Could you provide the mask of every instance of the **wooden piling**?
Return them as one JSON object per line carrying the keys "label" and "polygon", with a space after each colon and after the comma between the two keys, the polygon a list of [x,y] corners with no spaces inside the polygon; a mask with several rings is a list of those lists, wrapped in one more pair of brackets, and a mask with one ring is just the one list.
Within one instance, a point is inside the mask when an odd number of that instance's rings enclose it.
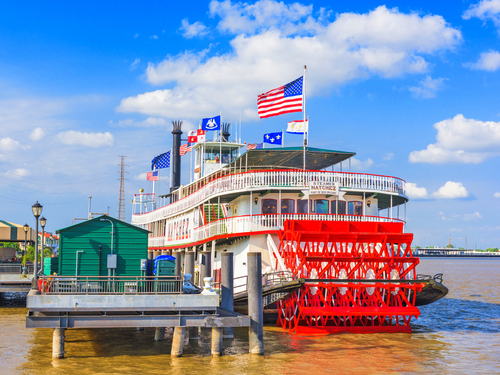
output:
{"label": "wooden piling", "polygon": [[247,254],[247,266],[248,282],[247,286],[248,294],[248,314],[251,319],[251,324],[249,328],[249,352],[252,354],[264,355],[263,328],[263,316],[262,293],[262,268],[261,253],[252,252]]}

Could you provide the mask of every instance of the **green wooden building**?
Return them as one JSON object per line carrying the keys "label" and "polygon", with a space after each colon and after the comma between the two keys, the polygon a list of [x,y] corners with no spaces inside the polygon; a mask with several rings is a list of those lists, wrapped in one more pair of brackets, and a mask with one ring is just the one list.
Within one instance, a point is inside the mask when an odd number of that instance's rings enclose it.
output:
{"label": "green wooden building", "polygon": [[108,276],[108,271],[116,276],[140,276],[145,274],[141,269],[141,259],[147,259],[148,251],[148,231],[117,219],[105,215],[89,220],[61,229],[56,232],[60,236],[58,274],[66,276]]}

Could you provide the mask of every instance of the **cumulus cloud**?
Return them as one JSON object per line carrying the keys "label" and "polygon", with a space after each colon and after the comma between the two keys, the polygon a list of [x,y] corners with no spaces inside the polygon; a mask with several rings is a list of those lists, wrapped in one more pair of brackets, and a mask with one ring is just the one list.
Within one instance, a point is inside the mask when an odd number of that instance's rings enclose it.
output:
{"label": "cumulus cloud", "polygon": [[[458,219],[465,220],[463,221],[468,221],[480,219],[482,218],[482,216],[479,212],[460,214],[453,214],[448,217],[446,217],[443,211],[439,212],[439,219],[440,219],[444,221],[452,221]],[[457,232],[462,230],[456,230]]]}
{"label": "cumulus cloud", "polygon": [[414,97],[421,98],[433,98],[436,96],[436,92],[442,89],[444,85],[443,84],[445,78],[441,78],[433,79],[428,75],[425,79],[420,81],[420,85],[415,87],[410,87],[408,91],[412,92]]}
{"label": "cumulus cloud", "polygon": [[407,182],[406,185],[406,194],[409,198],[414,199],[424,199],[428,198],[428,192],[426,188],[424,187],[417,187],[416,183]]}
{"label": "cumulus cloud", "polygon": [[193,23],[194,24],[189,24],[189,22],[187,18],[181,21],[181,25],[180,29],[179,29],[181,33],[185,38],[190,39],[197,36],[202,36],[207,34],[208,32],[207,27],[202,23],[198,21]]}
{"label": "cumulus cloud", "polygon": [[468,192],[461,182],[447,181],[444,186],[440,187],[437,191],[433,193],[433,197],[440,199],[450,199],[465,198],[469,196]]}
{"label": "cumulus cloud", "polygon": [[118,112],[137,112],[152,116],[199,119],[208,113],[221,111],[229,116],[239,116],[241,109],[243,119],[256,119],[256,95],[293,80],[302,73],[297,68],[305,64],[312,68],[308,71],[307,86],[308,97],[324,93],[334,87],[356,79],[365,79],[375,75],[387,78],[399,77],[405,74],[424,73],[428,70],[427,56],[454,49],[462,40],[460,31],[452,27],[440,16],[401,12],[396,8],[388,9],[383,5],[365,14],[349,13],[338,14],[333,22],[321,15],[314,17],[312,7],[296,3],[288,5],[276,1],[264,0],[254,4],[211,1],[210,6],[210,15],[221,18],[217,29],[235,35],[230,42],[230,49],[225,53],[212,55],[210,50],[185,52],[175,56],[168,56],[158,64],[150,63],[146,71],[146,80],[155,85],[169,84],[169,89],[159,89],[123,99],[117,108]]}
{"label": "cumulus cloud", "polygon": [[479,60],[475,63],[468,63],[462,64],[466,67],[477,70],[496,71],[500,66],[500,53],[496,51],[490,50],[491,51],[481,53]]}
{"label": "cumulus cloud", "polygon": [[0,139],[0,149],[4,151],[12,151],[20,147],[20,143],[17,141],[9,137],[4,138]]}
{"label": "cumulus cloud", "polygon": [[112,134],[108,132],[104,133],[87,133],[75,131],[65,131],[67,132],[62,132],[57,135],[58,139],[63,143],[69,145],[81,145],[94,148],[105,147],[111,147],[114,143],[114,139]]}
{"label": "cumulus cloud", "polygon": [[38,141],[42,139],[44,137],[45,133],[44,129],[40,127],[37,127],[31,132],[30,137],[33,141]]}
{"label": "cumulus cloud", "polygon": [[411,152],[409,156],[409,161],[413,163],[419,162],[440,164],[447,163],[471,163],[478,164],[490,157],[497,156],[500,145],[500,122],[487,121],[485,122],[478,120],[465,118],[461,113],[453,118],[433,124],[437,131],[436,140],[436,144],[429,144],[425,150],[415,151]]}
{"label": "cumulus cloud", "polygon": [[21,168],[18,169],[10,170],[4,173],[5,176],[9,178],[17,179],[28,176],[29,174],[28,170]]}
{"label": "cumulus cloud", "polygon": [[495,197],[493,198],[500,198],[500,192],[495,192],[493,196]]}
{"label": "cumulus cloud", "polygon": [[373,164],[374,163],[372,159],[369,158],[364,161],[356,159],[357,158],[352,157],[351,160],[351,167],[355,170],[361,171],[369,169]]}
{"label": "cumulus cloud", "polygon": [[500,0],[481,0],[479,3],[471,5],[468,10],[465,11],[462,17],[467,20],[473,18],[478,18],[484,21],[489,20],[493,21],[496,26],[500,28]]}

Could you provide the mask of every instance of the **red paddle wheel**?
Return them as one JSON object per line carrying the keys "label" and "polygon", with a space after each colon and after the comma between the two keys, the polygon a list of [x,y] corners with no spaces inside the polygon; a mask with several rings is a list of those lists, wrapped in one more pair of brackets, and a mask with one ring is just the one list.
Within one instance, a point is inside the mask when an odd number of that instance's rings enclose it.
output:
{"label": "red paddle wheel", "polygon": [[279,232],[279,252],[287,268],[298,277],[308,279],[302,288],[278,303],[279,318],[277,323],[290,333],[298,334],[348,332],[366,333],[371,332],[411,332],[410,321],[412,317],[417,318],[420,313],[415,304],[415,294],[422,288],[421,284],[404,280],[416,280],[415,268],[419,261],[412,253],[410,247],[414,234],[403,233],[403,223],[391,223],[323,221],[285,221],[284,229]]}

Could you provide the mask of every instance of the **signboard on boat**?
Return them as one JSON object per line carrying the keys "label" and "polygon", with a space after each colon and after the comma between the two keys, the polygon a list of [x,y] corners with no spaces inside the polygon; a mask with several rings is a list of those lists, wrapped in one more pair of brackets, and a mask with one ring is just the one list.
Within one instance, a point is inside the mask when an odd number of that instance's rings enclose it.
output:
{"label": "signboard on boat", "polygon": [[339,185],[338,183],[334,183],[319,181],[311,181],[309,185],[309,194],[312,195],[338,195],[339,191]]}

